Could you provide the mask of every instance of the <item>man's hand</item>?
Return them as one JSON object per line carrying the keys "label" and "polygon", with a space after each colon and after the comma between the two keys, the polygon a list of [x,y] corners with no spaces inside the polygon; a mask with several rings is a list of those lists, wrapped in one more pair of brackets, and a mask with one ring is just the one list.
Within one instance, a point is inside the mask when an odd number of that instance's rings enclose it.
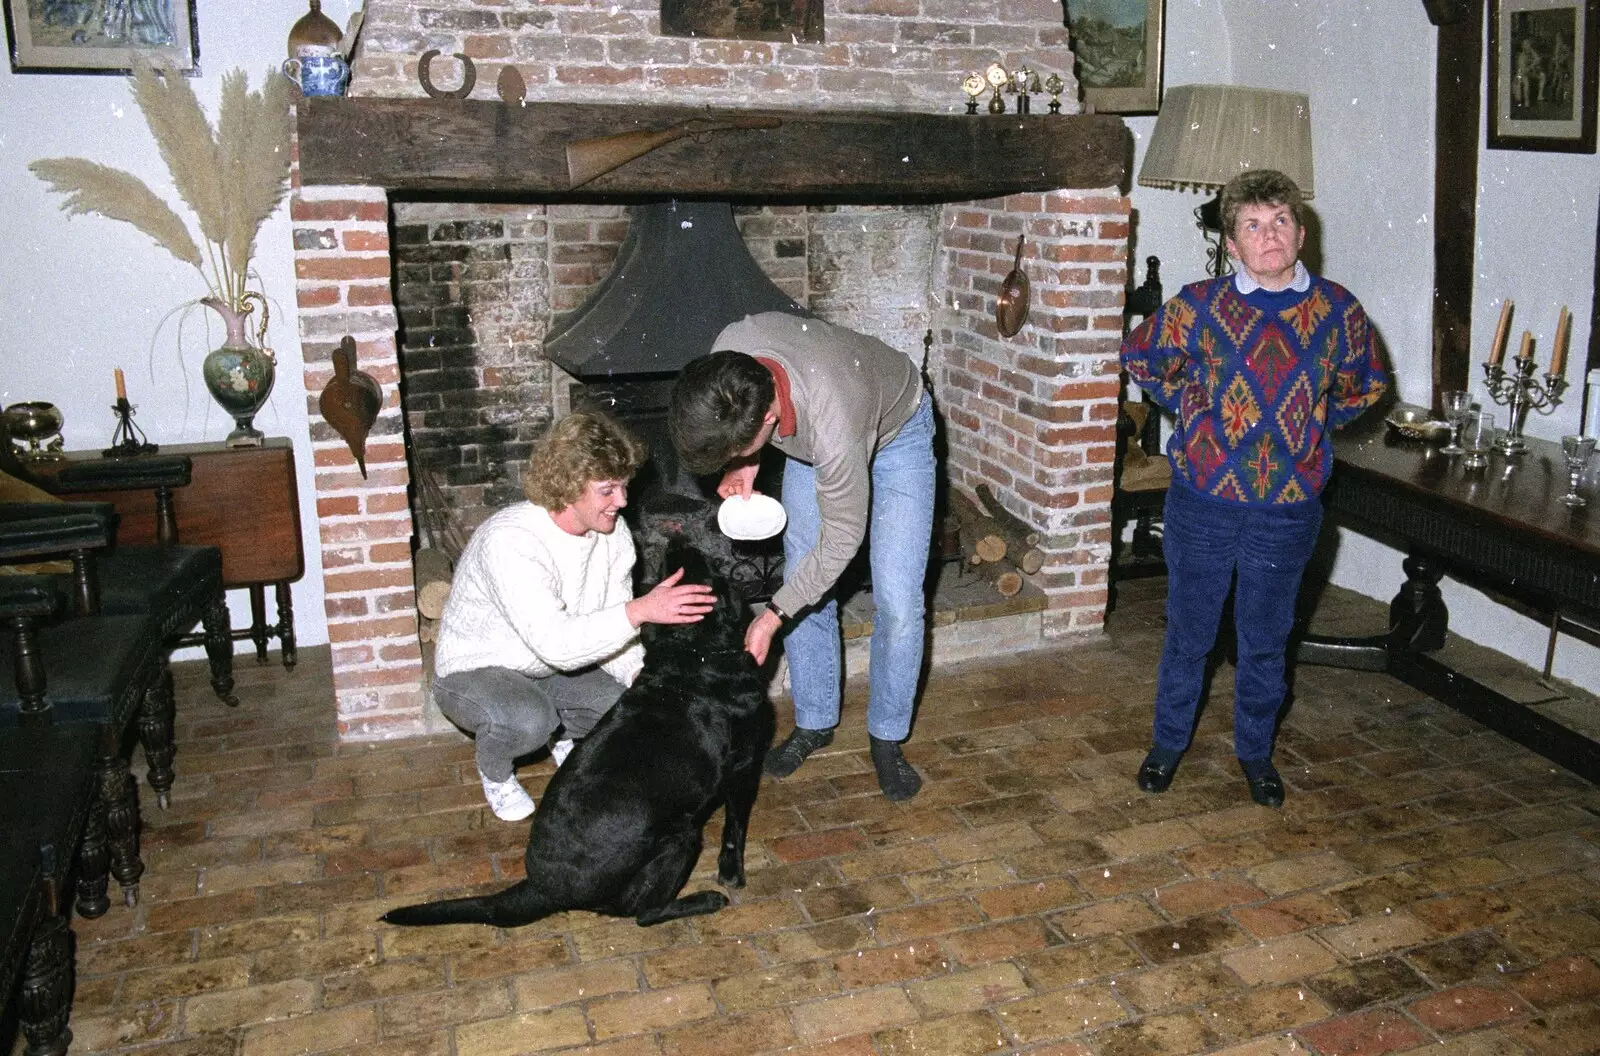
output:
{"label": "man's hand", "polygon": [[752,461],[746,464],[736,466],[726,471],[717,489],[717,494],[724,499],[738,495],[748,499],[754,492],[754,483],[759,467],[759,461]]}
{"label": "man's hand", "polygon": [[763,610],[750,624],[747,629],[744,643],[745,649],[759,666],[765,663],[773,637],[782,625],[778,616],[769,610]]}
{"label": "man's hand", "polygon": [[713,609],[715,600],[710,586],[699,584],[679,584],[684,573],[681,568],[662,580],[648,593],[627,603],[625,607],[629,621],[636,629],[645,623],[666,624],[683,624],[697,622]]}

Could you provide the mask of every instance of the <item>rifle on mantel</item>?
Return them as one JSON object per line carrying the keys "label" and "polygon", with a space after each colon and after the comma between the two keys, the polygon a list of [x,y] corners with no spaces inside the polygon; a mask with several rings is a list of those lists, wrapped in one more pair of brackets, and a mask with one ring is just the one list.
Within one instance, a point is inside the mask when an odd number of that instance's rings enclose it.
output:
{"label": "rifle on mantel", "polygon": [[747,117],[726,119],[696,118],[684,121],[659,131],[635,131],[576,140],[566,145],[566,157],[570,189],[575,189],[625,164],[670,143],[689,136],[700,137],[714,132],[741,129],[774,129],[781,126],[782,121],[775,117]]}

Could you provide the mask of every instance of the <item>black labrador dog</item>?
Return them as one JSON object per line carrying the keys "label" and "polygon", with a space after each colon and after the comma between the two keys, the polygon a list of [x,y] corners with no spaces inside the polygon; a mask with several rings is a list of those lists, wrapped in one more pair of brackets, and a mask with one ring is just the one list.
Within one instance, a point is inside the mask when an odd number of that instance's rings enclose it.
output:
{"label": "black labrador dog", "polygon": [[743,887],[746,830],[776,722],[763,675],[742,645],[749,616],[744,600],[723,577],[712,575],[702,554],[677,541],[667,547],[663,569],[685,568],[684,582],[709,583],[715,590],[715,607],[701,622],[681,625],[645,625],[643,670],[610,711],[555,772],[535,813],[525,855],[526,879],[490,896],[448,900],[394,909],[381,919],[401,926],[480,922],[505,927],[524,925],[555,913],[578,909],[635,919],[643,926],[719,910],[729,903],[724,893],[710,890],[679,898],[701,853],[703,826],[720,806],[725,812],[717,879],[729,887]]}

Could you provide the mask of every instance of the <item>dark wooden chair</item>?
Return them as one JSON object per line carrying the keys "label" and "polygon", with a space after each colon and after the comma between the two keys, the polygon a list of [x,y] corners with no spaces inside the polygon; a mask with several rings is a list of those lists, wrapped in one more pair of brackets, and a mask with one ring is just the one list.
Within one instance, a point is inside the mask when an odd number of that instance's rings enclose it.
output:
{"label": "dark wooden chair", "polygon": [[[73,951],[68,919],[74,852],[83,840],[104,839],[103,813],[99,804],[97,778],[98,733],[85,725],[45,725],[0,730],[0,1005],[14,1010],[27,1042],[26,1053],[64,1053],[71,1038],[67,1028],[73,992]],[[10,1029],[0,1029],[0,1051],[13,1051]]]}
{"label": "dark wooden chair", "polygon": [[95,555],[93,563],[75,560],[71,586],[61,583],[78,615],[100,614],[113,615],[147,614],[155,617],[171,650],[197,625],[204,627],[203,639],[215,695],[232,707],[239,703],[234,695],[232,638],[223,587],[221,551],[216,547],[181,544],[171,494],[190,483],[192,464],[186,456],[156,456],[124,461],[104,460],[69,465],[53,475],[39,477],[39,482],[57,496],[70,499],[74,494],[148,490],[155,496],[157,544],[144,546],[116,545]]}
{"label": "dark wooden chair", "polygon": [[[1115,606],[1117,581],[1165,574],[1160,525],[1171,468],[1160,442],[1160,408],[1142,393],[1131,399],[1126,375],[1121,376],[1122,395],[1117,425],[1117,441],[1111,509],[1112,557],[1108,578],[1108,609]],[[1125,298],[1124,333],[1131,329],[1133,319],[1156,313],[1163,302],[1158,257],[1148,257],[1145,281]],[[1122,542],[1130,521],[1133,527],[1129,543]]]}
{"label": "dark wooden chair", "polygon": [[[56,577],[45,575],[0,575],[0,729],[55,724],[80,724],[96,730],[98,791],[101,807],[82,848],[78,882],[78,912],[96,918],[108,909],[108,873],[116,876],[129,905],[135,904],[144,867],[139,855],[137,787],[129,766],[127,745],[135,730],[143,743],[152,785],[163,799],[173,783],[171,681],[165,677],[164,640],[157,620],[149,615],[101,615],[57,617],[61,607]],[[115,513],[107,504],[43,505],[44,515],[29,504],[0,504],[0,562],[28,561],[68,553],[76,559],[109,545]]]}

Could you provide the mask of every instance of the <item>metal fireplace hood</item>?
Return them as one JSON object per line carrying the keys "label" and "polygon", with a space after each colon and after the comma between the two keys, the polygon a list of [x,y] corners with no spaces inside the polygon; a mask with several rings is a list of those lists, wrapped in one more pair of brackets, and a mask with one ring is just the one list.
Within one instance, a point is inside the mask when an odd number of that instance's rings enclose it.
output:
{"label": "metal fireplace hood", "polygon": [[689,360],[710,350],[716,335],[727,325],[753,313],[778,310],[809,315],[771,281],[748,252],[727,202],[667,202],[633,205],[628,230],[615,267],[581,306],[554,324],[545,342],[545,356],[568,373],[583,381],[620,376],[674,374]]}

